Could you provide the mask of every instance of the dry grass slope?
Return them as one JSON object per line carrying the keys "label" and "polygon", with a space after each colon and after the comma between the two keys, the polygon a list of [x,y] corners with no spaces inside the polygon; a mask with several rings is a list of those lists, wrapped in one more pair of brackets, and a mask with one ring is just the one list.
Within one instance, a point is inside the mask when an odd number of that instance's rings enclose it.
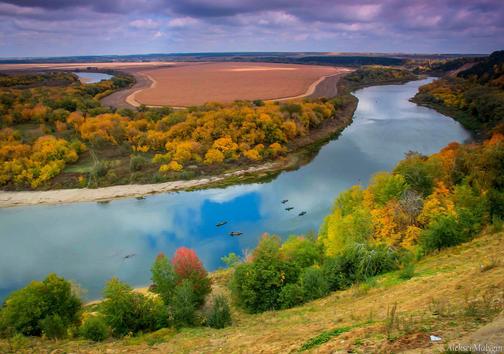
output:
{"label": "dry grass slope", "polygon": [[[34,341],[29,344],[34,352],[49,351],[58,348],[67,352],[195,353],[287,353],[298,352],[304,344],[308,351],[319,353],[334,353],[351,351],[359,353],[393,352],[430,353],[443,352],[448,344],[471,340],[484,341],[497,333],[502,333],[504,321],[498,319],[492,323],[504,307],[504,263],[499,260],[504,252],[504,232],[486,234],[470,242],[425,258],[417,264],[414,277],[409,280],[400,279],[397,272],[388,274],[347,290],[333,293],[328,297],[288,310],[250,315],[234,309],[234,326],[221,330],[203,328],[185,329],[178,332],[168,329],[139,337],[94,344],[84,341]],[[223,271],[212,274],[216,285],[223,292],[230,272]],[[441,343],[430,343],[429,335],[442,337]]]}

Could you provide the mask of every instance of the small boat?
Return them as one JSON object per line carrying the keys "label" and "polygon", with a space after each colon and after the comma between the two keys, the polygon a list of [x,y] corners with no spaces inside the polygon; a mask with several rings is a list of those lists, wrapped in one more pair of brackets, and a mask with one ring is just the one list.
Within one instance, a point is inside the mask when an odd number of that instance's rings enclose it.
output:
{"label": "small boat", "polygon": [[285,199],[280,202],[283,204],[284,204],[288,202],[288,199]]}
{"label": "small boat", "polygon": [[307,212],[306,211],[302,211],[302,212],[297,215],[299,216],[304,216]]}
{"label": "small boat", "polygon": [[144,196],[137,196],[136,199],[139,200],[143,200],[147,198]]}
{"label": "small boat", "polygon": [[243,234],[244,233],[240,232],[233,231],[229,233],[229,235],[234,237],[235,236],[239,236]]}
{"label": "small boat", "polygon": [[287,211],[289,211],[294,209],[294,207],[288,207],[284,209]]}
{"label": "small boat", "polygon": [[98,199],[97,204],[106,204],[110,203],[110,200],[99,200]]}
{"label": "small boat", "polygon": [[123,257],[123,259],[128,259],[133,257],[137,254],[133,253],[131,254],[129,254]]}
{"label": "small boat", "polygon": [[228,221],[222,221],[218,223],[217,222],[216,227],[220,227],[228,223]]}

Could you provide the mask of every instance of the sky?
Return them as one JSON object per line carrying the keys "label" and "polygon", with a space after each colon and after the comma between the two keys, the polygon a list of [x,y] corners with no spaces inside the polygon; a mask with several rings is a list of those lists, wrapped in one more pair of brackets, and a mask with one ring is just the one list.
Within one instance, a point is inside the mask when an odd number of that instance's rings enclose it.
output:
{"label": "sky", "polygon": [[373,52],[438,53],[487,53],[504,48],[504,0],[262,0],[0,0],[0,57],[19,57],[167,53],[187,52],[272,51]]}

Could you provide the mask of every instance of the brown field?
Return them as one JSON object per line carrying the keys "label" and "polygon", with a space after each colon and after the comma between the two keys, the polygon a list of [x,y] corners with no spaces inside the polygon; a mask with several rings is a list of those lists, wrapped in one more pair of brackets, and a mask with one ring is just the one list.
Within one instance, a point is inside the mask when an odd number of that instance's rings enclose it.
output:
{"label": "brown field", "polygon": [[326,77],[346,73],[349,69],[321,66],[262,63],[200,63],[191,65],[179,65],[168,67],[143,70],[137,74],[148,76],[151,82],[150,87],[137,90],[127,97],[127,102],[132,105],[144,104],[151,106],[169,105],[174,106],[187,106],[201,104],[207,102],[229,102],[242,99],[247,100],[261,99],[266,100],[288,98],[298,98],[312,95],[315,91],[318,84],[322,82]]}
{"label": "brown field", "polygon": [[115,70],[134,75],[137,81],[131,88],[116,92],[102,99],[104,105],[120,108],[138,107],[142,104],[149,106],[161,106],[165,105],[183,107],[211,102],[231,102],[235,100],[283,100],[307,97],[332,97],[336,95],[338,79],[352,69],[326,66],[264,63],[224,62],[120,62],[92,63],[72,63],[0,64],[0,72],[40,71],[51,70],[85,70],[90,67],[94,70]]}

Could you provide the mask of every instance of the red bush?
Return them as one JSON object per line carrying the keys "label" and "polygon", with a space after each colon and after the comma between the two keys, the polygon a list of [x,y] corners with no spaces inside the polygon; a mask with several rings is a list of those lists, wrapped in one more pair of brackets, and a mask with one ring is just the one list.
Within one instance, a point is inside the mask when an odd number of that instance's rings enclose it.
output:
{"label": "red bush", "polygon": [[185,279],[192,281],[194,291],[198,302],[203,302],[206,295],[210,293],[211,287],[210,279],[208,278],[208,274],[199,258],[193,250],[185,247],[182,247],[177,249],[172,261],[176,275],[177,274],[179,283]]}
{"label": "red bush", "polygon": [[207,276],[207,272],[204,268],[202,263],[196,254],[193,250],[185,247],[179,247],[176,251],[172,261],[175,271],[180,278],[183,279],[189,278],[195,276],[203,278]]}

